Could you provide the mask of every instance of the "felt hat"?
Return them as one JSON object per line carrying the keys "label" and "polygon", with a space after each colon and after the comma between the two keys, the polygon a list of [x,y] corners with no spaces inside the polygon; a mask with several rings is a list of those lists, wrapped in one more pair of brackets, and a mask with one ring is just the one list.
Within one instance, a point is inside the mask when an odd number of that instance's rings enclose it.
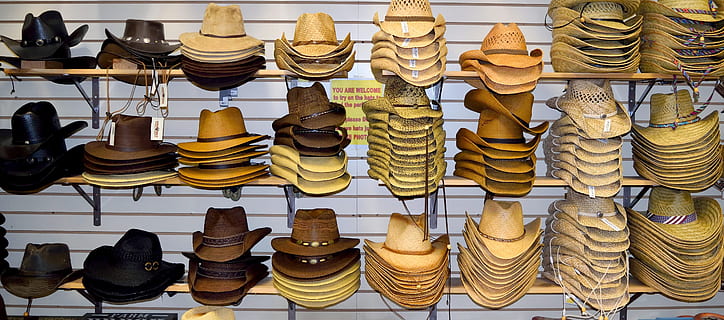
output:
{"label": "felt hat", "polygon": [[144,117],[116,114],[110,118],[114,124],[115,129],[110,131],[106,141],[93,141],[86,144],[85,149],[86,153],[97,158],[112,160],[130,160],[142,158],[147,158],[175,152],[177,147],[171,143],[166,143],[151,139],[151,133],[152,117]]}
{"label": "felt hat", "polygon": [[182,33],[179,38],[183,46],[202,51],[212,48],[219,51],[235,51],[247,49],[263,45],[261,41],[247,34],[244,27],[244,21],[240,7],[236,5],[221,6],[214,3],[209,3],[206,8],[200,31],[198,32],[192,32]]}
{"label": "felt hat", "polygon": [[161,295],[168,286],[182,277],[184,273],[184,265],[180,264],[167,262],[162,260],[162,251],[158,235],[146,231],[135,229],[130,229],[118,240],[114,246],[102,246],[91,251],[86,258],[83,265],[84,269],[83,284],[86,289],[93,296],[104,301],[115,302],[129,302],[150,299]]}
{"label": "felt hat", "polygon": [[264,56],[258,55],[246,55],[245,57],[239,58],[227,58],[212,62],[199,62],[184,56],[181,61],[181,69],[188,80],[197,86],[203,89],[213,91],[237,87],[245,83],[254,79],[257,71],[266,68]]}
{"label": "felt hat", "polygon": [[93,174],[83,171],[82,176],[85,181],[90,184],[105,187],[130,187],[147,185],[166,180],[177,176],[179,174],[175,171],[154,170],[137,173],[121,174]]}
{"label": "felt hat", "polygon": [[381,30],[389,34],[400,37],[412,38],[426,35],[432,30],[434,26],[440,24],[443,16],[439,15],[434,19],[430,4],[428,0],[391,0],[391,1],[385,16],[384,21],[380,21],[377,12],[373,18],[373,22],[380,27]]}
{"label": "felt hat", "polygon": [[[101,45],[101,49],[96,56],[98,67],[102,69],[113,69],[115,60],[120,60],[131,63],[136,66],[130,66],[131,70],[150,69],[156,68],[159,69],[169,69],[180,64],[181,60],[181,55],[170,56],[166,55],[151,58],[147,57],[138,56],[129,51],[113,40],[109,39],[105,39]],[[114,79],[130,84],[142,86],[153,84],[150,76],[144,75],[141,71],[137,71],[137,74],[129,75],[113,75]],[[173,78],[171,75],[169,79]]]}
{"label": "felt hat", "polygon": [[268,136],[249,133],[246,129],[243,116],[239,108],[235,107],[229,107],[213,112],[207,109],[202,110],[200,115],[197,141],[180,143],[178,145],[180,149],[193,152],[204,152],[217,151],[232,147],[255,142],[268,138]]}
{"label": "felt hat", "polygon": [[325,172],[336,171],[342,168],[345,168],[347,164],[347,154],[343,151],[336,155],[324,157],[310,156],[306,156],[300,155],[298,151],[290,147],[283,145],[275,145],[269,148],[269,153],[273,156],[277,155],[283,157],[293,160],[299,168],[312,172]]}
{"label": "felt hat", "polygon": [[36,193],[46,188],[60,178],[80,175],[83,171],[83,144],[74,147],[66,151],[64,141],[58,141],[58,142],[38,150],[26,158],[15,160],[0,160],[0,187],[7,192],[15,194],[25,194]]}
{"label": "felt hat", "polygon": [[360,288],[360,263],[358,259],[356,262],[351,264],[333,275],[319,279],[306,279],[290,278],[275,269],[272,272],[274,286],[279,292],[281,296],[301,306],[311,309],[319,309],[326,308],[341,302],[347,299],[355,293]]}
{"label": "felt hat", "polygon": [[[343,167],[329,171],[311,171],[303,168],[297,163],[293,159],[280,155],[273,154],[271,157],[271,161],[273,165],[277,165],[291,170],[297,173],[298,176],[308,181],[325,181],[334,179],[344,175],[347,171],[346,162]],[[324,156],[319,158],[325,158]]]}
{"label": "felt hat", "polygon": [[190,309],[183,313],[181,320],[235,320],[234,311],[228,308],[219,306],[199,306]]}
{"label": "felt hat", "polygon": [[290,254],[301,256],[321,256],[336,253],[353,247],[360,243],[358,239],[340,237],[335,212],[331,209],[317,209],[305,210],[301,209],[297,210],[292,228],[292,233],[290,237],[279,237],[272,240],[271,244],[275,250]]}
{"label": "felt hat", "polygon": [[83,25],[79,27],[69,35],[60,12],[54,10],[50,10],[42,13],[36,17],[31,13],[27,13],[24,20],[21,31],[22,39],[18,40],[11,39],[5,36],[0,36],[0,38],[8,47],[8,48],[22,59],[27,60],[41,60],[54,57],[61,51],[67,51],[69,47],[77,46],[88,31],[88,25]]}
{"label": "felt hat", "polygon": [[243,207],[238,206],[229,209],[213,208],[209,208],[206,213],[203,232],[197,231],[193,233],[193,244],[194,252],[200,259],[222,262],[229,261],[238,258],[247,252],[265,236],[271,232],[271,228],[265,227],[250,230],[247,222],[246,213]]}
{"label": "felt hat", "polygon": [[303,193],[313,195],[325,195],[340,192],[347,188],[351,182],[351,175],[346,171],[337,177],[327,180],[320,180],[316,181],[312,180],[307,180],[292,169],[278,164],[271,164],[270,171],[272,175],[278,176],[286,180],[297,188]]}
{"label": "felt hat", "polygon": [[128,51],[134,53],[141,53],[137,55],[167,55],[179,48],[182,44],[171,45],[165,38],[164,26],[161,21],[151,20],[127,19],[125,22],[125,29],[122,37],[117,37],[107,29],[105,29],[107,37]]}
{"label": "felt hat", "polygon": [[27,243],[21,263],[20,268],[8,268],[2,275],[1,279],[4,288],[14,295],[23,298],[31,299],[44,297],[49,295],[56,291],[59,286],[66,282],[74,280],[81,277],[82,271],[73,271],[71,266],[69,249],[67,245],[63,243],[49,243],[39,244]]}

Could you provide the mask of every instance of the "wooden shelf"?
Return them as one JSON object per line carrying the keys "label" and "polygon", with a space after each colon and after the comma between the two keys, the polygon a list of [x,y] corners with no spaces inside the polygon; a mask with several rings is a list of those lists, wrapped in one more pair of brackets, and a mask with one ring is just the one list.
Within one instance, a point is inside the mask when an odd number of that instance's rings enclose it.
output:
{"label": "wooden shelf", "polygon": [[[110,76],[137,75],[145,73],[143,70],[125,70],[103,69],[4,69],[5,74],[16,76],[75,76],[98,77]],[[254,77],[259,78],[271,78],[289,76],[294,77],[298,75],[289,71],[281,70],[260,70],[255,73]],[[174,69],[170,71],[169,75],[173,77],[185,77],[184,73],[179,69]],[[348,72],[341,72],[333,76],[338,77],[346,78]],[[146,74],[150,75],[153,70],[145,70]]]}
{"label": "wooden shelf", "polygon": [[[286,180],[279,177],[271,175],[256,179],[242,185],[249,186],[278,186],[282,187],[291,184]],[[67,185],[71,184],[88,185],[88,183],[80,176],[75,176],[58,179],[55,183],[58,184]],[[184,186],[188,186],[188,184],[184,182],[178,177],[173,177],[168,179],[153,183],[152,185],[163,185]]]}
{"label": "wooden shelf", "polygon": [[[558,187],[567,186],[566,182],[560,179],[546,176],[537,176],[533,185],[535,187]],[[479,186],[475,181],[460,177],[453,176],[451,177],[444,177],[445,187],[464,187]],[[622,186],[656,186],[655,182],[639,177],[623,177]]]}
{"label": "wooden shelf", "polygon": [[[657,80],[673,80],[674,75],[659,73],[574,73],[552,72],[545,72],[541,74],[540,80],[558,80],[581,79],[605,79],[621,81],[634,81]],[[479,74],[475,71],[445,71],[443,75],[449,79],[465,80],[468,79],[480,79]],[[382,75],[385,76],[393,76],[396,74],[387,70],[383,70]],[[718,77],[705,77],[705,79],[710,80],[719,78]],[[683,77],[679,76],[678,79],[683,81]]]}

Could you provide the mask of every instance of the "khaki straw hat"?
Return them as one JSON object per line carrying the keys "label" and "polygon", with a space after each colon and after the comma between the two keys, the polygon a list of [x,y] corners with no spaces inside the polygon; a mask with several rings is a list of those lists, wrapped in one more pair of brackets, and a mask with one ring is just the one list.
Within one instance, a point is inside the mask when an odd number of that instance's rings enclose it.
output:
{"label": "khaki straw hat", "polygon": [[484,237],[483,242],[493,255],[503,259],[510,259],[521,254],[538,242],[541,222],[539,218],[523,226],[523,213],[521,204],[516,201],[503,201],[489,200],[485,202],[480,222],[478,225],[478,231]]}
{"label": "khaki straw hat", "polygon": [[[618,41],[614,40],[582,39],[573,37],[567,34],[557,34],[552,41],[554,43],[565,43],[581,50],[592,56],[615,56],[613,57],[629,56],[638,51],[641,40],[639,37],[631,40],[622,40]],[[586,49],[599,49],[599,51],[595,51],[585,50]],[[622,54],[617,50],[623,50]]]}
{"label": "khaki straw hat", "polygon": [[419,47],[413,47],[409,48],[401,47],[391,41],[383,40],[377,40],[373,38],[373,43],[372,52],[382,49],[388,49],[393,50],[399,59],[410,60],[427,60],[434,57],[438,57],[442,55],[447,55],[440,52],[443,50],[447,51],[446,43],[447,43],[445,38],[441,38],[437,41],[433,42],[427,46]]}
{"label": "khaki straw hat", "polygon": [[377,46],[377,49],[373,48],[371,59],[394,59],[398,65],[407,70],[412,70],[421,71],[432,67],[439,62],[442,58],[446,56],[448,52],[447,46],[442,46],[439,51],[431,56],[424,58],[419,58],[421,57],[410,59],[400,57],[398,52],[395,50],[387,47]]}
{"label": "khaki straw hat", "polygon": [[411,70],[402,65],[400,65],[394,56],[387,56],[374,59],[371,60],[371,67],[373,75],[378,82],[386,83],[387,79],[382,75],[382,71],[385,70],[391,71],[412,85],[423,87],[428,87],[438,82],[441,78],[446,69],[446,64],[447,60],[444,56],[429,68],[422,70]]}
{"label": "khaki straw hat", "polygon": [[624,231],[627,227],[627,217],[626,212],[622,206],[609,197],[600,197],[590,198],[588,195],[568,190],[566,200],[559,200],[552,203],[549,208],[549,213],[556,212],[561,212],[568,216],[578,223],[586,227],[599,229],[606,231],[619,232]]}
{"label": "khaki straw hat", "polygon": [[641,0],[612,0],[601,1],[573,0],[553,0],[549,3],[548,10],[549,12],[554,9],[559,7],[574,8],[583,4],[588,3],[596,3],[600,2],[618,4],[623,8],[624,18],[628,18],[636,14],[638,10]]}
{"label": "khaki straw hat", "polygon": [[640,28],[636,28],[630,31],[623,31],[597,26],[595,25],[583,24],[578,21],[574,20],[573,23],[568,24],[564,24],[552,30],[553,37],[563,34],[566,34],[575,37],[579,37],[583,39],[594,39],[608,41],[633,41],[641,35],[644,29]]}
{"label": "khaki straw hat", "polygon": [[325,79],[331,77],[336,74],[342,72],[350,71],[353,67],[355,59],[355,54],[354,52],[349,55],[343,60],[338,61],[334,59],[330,60],[313,59],[297,62],[285,52],[278,48],[274,50],[275,62],[280,70],[289,70],[305,78],[320,79]]}
{"label": "khaki straw hat", "polygon": [[424,36],[432,31],[433,27],[440,24],[444,24],[443,16],[439,14],[437,18],[433,18],[433,14],[428,0],[391,0],[390,4],[386,13],[384,21],[380,21],[377,12],[373,18],[374,24],[379,26],[386,33],[399,37],[411,38]]}
{"label": "khaki straw hat", "polygon": [[[523,69],[535,66],[542,64],[542,59],[543,53],[541,49],[536,49],[528,52],[524,36],[522,32],[514,22],[507,25],[500,23],[496,23],[483,40],[480,50],[472,50],[462,53],[459,58],[460,62],[471,60],[474,62],[473,66],[479,66],[484,68],[484,72],[490,70],[490,65]],[[490,63],[486,67],[483,62]]]}
{"label": "khaki straw hat", "polygon": [[572,8],[562,7],[553,8],[547,12],[554,22],[553,28],[564,23],[571,21],[581,26],[608,28],[616,31],[625,32],[640,28],[642,24],[643,17],[639,15],[626,20],[624,18],[623,8],[618,4],[611,2],[591,2],[579,4]]}
{"label": "khaki straw hat", "polygon": [[420,48],[429,46],[437,42],[441,42],[446,31],[446,27],[444,18],[441,18],[441,23],[434,26],[433,30],[429,32],[429,33],[419,37],[398,37],[380,30],[374,33],[372,38],[373,44],[382,41],[392,42],[396,46],[400,48]]}
{"label": "khaki straw hat", "polygon": [[307,58],[332,57],[348,48],[353,46],[354,42],[350,40],[349,32],[343,41],[339,42],[337,38],[334,22],[331,16],[326,13],[319,12],[317,13],[303,13],[297,19],[293,40],[290,47],[283,33],[281,43],[293,50],[289,54]]}
{"label": "khaki straw hat", "polygon": [[719,10],[720,6],[717,4],[717,8],[712,8],[713,2],[702,0],[660,0],[656,1],[646,0],[642,0],[640,7],[640,13],[657,13],[669,17],[675,17],[704,22],[716,22],[724,20],[724,17]]}
{"label": "khaki straw hat", "polygon": [[641,14],[645,20],[643,24],[644,28],[651,27],[656,27],[668,31],[673,35],[687,35],[691,36],[696,35],[704,35],[705,37],[714,36],[720,36],[724,34],[724,28],[720,27],[717,28],[715,24],[703,22],[693,21],[686,23],[676,23],[669,17],[659,13],[650,12]]}
{"label": "khaki straw hat", "polygon": [[263,42],[246,34],[243,17],[239,5],[221,6],[211,2],[206,8],[200,31],[194,32],[182,33],[179,38],[184,47],[192,48],[200,51],[204,51],[208,48],[212,48],[219,51],[235,51],[242,50],[254,47],[262,46]]}

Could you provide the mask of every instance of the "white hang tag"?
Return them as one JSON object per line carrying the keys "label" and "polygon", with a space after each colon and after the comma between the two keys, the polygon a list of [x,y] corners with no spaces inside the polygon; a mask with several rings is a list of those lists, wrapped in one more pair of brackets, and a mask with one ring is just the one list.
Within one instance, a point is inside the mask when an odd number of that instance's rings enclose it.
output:
{"label": "white hang tag", "polygon": [[115,122],[111,122],[111,125],[109,131],[109,142],[108,142],[110,146],[114,146],[115,140],[115,132],[116,124]]}
{"label": "white hang tag", "polygon": [[159,96],[159,108],[163,110],[164,109],[168,107],[168,87],[166,83],[161,83],[158,88]]}
{"label": "white hang tag", "polygon": [[621,229],[612,223],[607,219],[605,218],[601,218],[600,220],[610,227],[615,231],[622,231]]}
{"label": "white hang tag", "polygon": [[596,196],[595,192],[595,188],[592,186],[588,186],[588,194],[590,198],[595,198]]}
{"label": "white hang tag", "polygon": [[152,78],[150,92],[150,96],[152,96],[156,94],[156,90],[158,82],[158,75],[155,68],[153,69],[152,70],[152,75],[151,73]]}
{"label": "white hang tag", "polygon": [[402,21],[401,24],[402,32],[405,34],[409,34],[409,32],[408,23],[406,21]]}
{"label": "white hang tag", "polygon": [[409,46],[410,42],[411,42],[411,38],[405,38],[402,43],[402,47],[406,47]]}
{"label": "white hang tag", "polygon": [[418,79],[419,74],[418,70],[412,70],[412,77],[416,79],[417,77]]}
{"label": "white hang tag", "polygon": [[411,68],[415,68],[416,66],[416,60],[409,60],[409,67]]}
{"label": "white hang tag", "polygon": [[416,46],[415,48],[412,48],[412,55],[413,59],[418,59],[419,57],[419,50]]}
{"label": "white hang tag", "polygon": [[611,130],[611,119],[605,119],[604,121],[603,130],[604,134],[606,132],[610,132]]}
{"label": "white hang tag", "polygon": [[151,140],[154,141],[159,141],[163,140],[164,118],[160,117],[152,117],[151,130]]}

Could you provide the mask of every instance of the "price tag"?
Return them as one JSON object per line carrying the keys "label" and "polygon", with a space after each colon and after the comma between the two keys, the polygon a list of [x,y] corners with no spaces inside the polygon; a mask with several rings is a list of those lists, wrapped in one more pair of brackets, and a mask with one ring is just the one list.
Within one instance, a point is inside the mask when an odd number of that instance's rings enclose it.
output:
{"label": "price tag", "polygon": [[611,119],[606,119],[604,120],[603,131],[604,133],[612,131],[611,130]]}
{"label": "price tag", "polygon": [[588,186],[588,193],[590,198],[595,198],[596,196],[595,192],[595,188],[592,186]]}
{"label": "price tag", "polygon": [[158,88],[159,98],[159,106],[162,110],[163,109],[168,107],[168,87],[166,83],[161,83],[163,84],[159,84]]}
{"label": "price tag", "polygon": [[161,117],[154,117],[152,118],[151,131],[151,140],[154,140],[159,141],[163,140],[163,135],[164,119]]}
{"label": "price tag", "polygon": [[409,46],[410,42],[411,42],[411,38],[405,38],[402,44],[402,47],[406,47]]}
{"label": "price tag", "polygon": [[402,21],[401,24],[402,32],[405,34],[409,34],[409,30],[408,25],[406,21]]}
{"label": "price tag", "polygon": [[418,79],[419,74],[418,70],[412,70],[412,77],[416,79],[417,77]]}
{"label": "price tag", "polygon": [[116,124],[115,122],[111,122],[111,125],[109,131],[109,144],[110,146],[114,146],[115,140],[115,130]]}
{"label": "price tag", "polygon": [[610,227],[615,231],[622,231],[622,230],[612,223],[607,219],[605,218],[601,218],[602,223],[603,222]]}
{"label": "price tag", "polygon": [[412,55],[413,59],[418,59],[419,57],[419,50],[416,46],[415,48],[412,48]]}
{"label": "price tag", "polygon": [[409,60],[409,67],[411,68],[415,68],[416,66],[416,60]]}

